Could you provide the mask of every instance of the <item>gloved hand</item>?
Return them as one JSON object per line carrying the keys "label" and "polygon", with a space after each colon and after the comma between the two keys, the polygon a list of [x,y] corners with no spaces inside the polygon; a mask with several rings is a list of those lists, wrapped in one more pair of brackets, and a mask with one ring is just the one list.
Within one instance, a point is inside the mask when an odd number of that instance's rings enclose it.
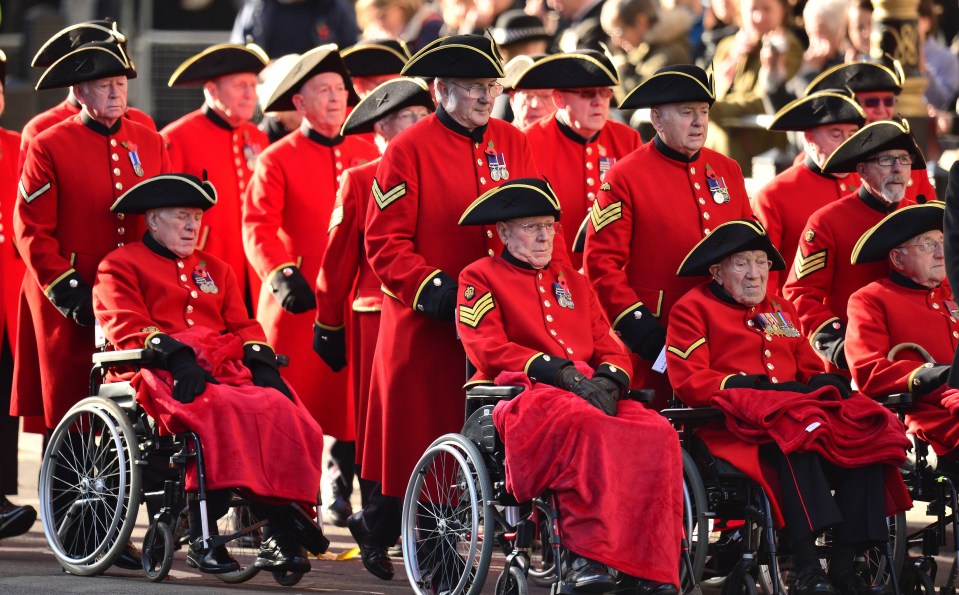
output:
{"label": "gloved hand", "polygon": [[929,393],[943,385],[946,381],[949,375],[952,365],[936,364],[926,367],[924,366],[915,372],[912,379],[912,391],[914,395],[921,396]]}
{"label": "gloved hand", "polygon": [[616,400],[611,394],[581,373],[572,365],[566,365],[559,370],[554,378],[553,385],[557,387],[571,392],[582,398],[608,415],[615,416],[616,410]]}
{"label": "gloved hand", "polygon": [[329,330],[314,324],[314,328],[313,349],[334,372],[338,372],[347,365],[345,338],[345,331],[343,328],[336,330]]}
{"label": "gloved hand", "polygon": [[260,387],[272,388],[280,392],[292,401],[293,397],[289,388],[283,381],[277,369],[262,362],[257,361],[250,364],[250,368],[254,385]]}
{"label": "gloved hand", "polygon": [[633,351],[638,354],[640,358],[649,361],[655,361],[665,345],[666,339],[666,330],[661,326],[657,325],[639,340]]}
{"label": "gloved hand", "polygon": [[615,415],[616,411],[615,403],[622,399],[625,391],[621,386],[610,378],[603,376],[594,376],[591,381],[600,388],[608,393],[614,402],[613,411],[610,415]]}
{"label": "gloved hand", "polygon": [[842,399],[846,399],[850,397],[852,392],[849,380],[839,374],[831,373],[823,373],[812,376],[807,382],[807,386],[814,391],[826,386],[833,386],[839,391]]}
{"label": "gloved hand", "polygon": [[92,305],[92,290],[76,273],[72,272],[70,276],[55,285],[50,296],[52,303],[63,316],[72,320],[78,325],[86,327],[93,326],[95,322]]}
{"label": "gloved hand", "polygon": [[756,388],[762,390],[767,390],[802,393],[804,394],[812,392],[810,388],[803,384],[797,381],[793,381],[774,383],[770,381],[761,381],[757,383]]}
{"label": "gloved hand", "polygon": [[89,327],[95,325],[95,319],[92,304],[92,291],[88,289],[80,296],[79,302],[71,313],[71,317],[77,325],[84,327]]}
{"label": "gloved hand", "polygon": [[273,295],[284,310],[296,314],[306,312],[316,307],[316,301],[312,285],[305,279],[297,267],[290,266],[284,268],[271,276],[269,280]]}
{"label": "gloved hand", "polygon": [[189,349],[181,349],[167,356],[167,367],[174,379],[174,385],[172,393],[173,398],[184,404],[192,403],[196,397],[204,392],[207,383],[219,384],[215,378],[198,364],[194,353]]}
{"label": "gloved hand", "polygon": [[457,287],[454,286],[444,293],[440,299],[438,308],[437,317],[439,320],[446,321],[455,321],[457,317]]}

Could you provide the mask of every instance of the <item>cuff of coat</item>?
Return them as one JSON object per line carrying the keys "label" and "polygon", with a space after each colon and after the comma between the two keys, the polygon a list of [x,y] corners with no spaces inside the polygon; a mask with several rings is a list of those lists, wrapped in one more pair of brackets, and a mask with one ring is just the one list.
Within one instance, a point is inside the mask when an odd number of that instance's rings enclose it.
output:
{"label": "cuff of coat", "polygon": [[314,326],[322,330],[334,332],[339,331],[343,331],[345,328],[345,324],[334,325],[324,324],[318,320],[314,320]]}
{"label": "cuff of coat", "polygon": [[47,297],[58,309],[66,305],[67,296],[80,289],[88,286],[74,269],[70,269],[54,280],[44,290]]}
{"label": "cuff of coat", "polygon": [[441,309],[443,298],[449,291],[455,291],[457,284],[455,280],[440,269],[436,269],[421,282],[413,301],[413,308],[418,312],[434,318],[441,318]]}
{"label": "cuff of coat", "polygon": [[263,363],[274,369],[277,369],[277,364],[275,352],[268,344],[261,342],[248,342],[243,345],[244,351],[243,363],[247,368],[251,368],[251,364],[258,362]]}
{"label": "cuff of coat", "polygon": [[282,263],[274,268],[267,274],[266,279],[267,283],[270,287],[275,289],[274,283],[277,279],[277,275],[287,276],[284,272],[287,269],[297,270],[296,262],[291,262]]}
{"label": "cuff of coat", "polygon": [[720,390],[738,388],[755,388],[759,382],[768,380],[768,376],[761,374],[752,374],[748,375],[740,374],[733,374],[724,378],[720,385]]}
{"label": "cuff of coat", "polygon": [[630,378],[626,371],[615,365],[604,362],[598,366],[594,375],[608,378],[616,383],[621,387],[628,390],[630,383]]}
{"label": "cuff of coat", "polygon": [[158,332],[149,334],[145,341],[144,347],[158,353],[159,357],[158,365],[166,369],[170,356],[181,351],[187,350],[192,354],[195,352],[189,346],[173,338],[166,334]]}
{"label": "cuff of coat", "polygon": [[560,369],[567,365],[571,365],[572,361],[564,358],[554,357],[541,352],[536,354],[528,360],[523,370],[531,380],[535,382],[542,382],[551,384],[556,375]]}
{"label": "cuff of coat", "polygon": [[661,325],[659,321],[643,303],[639,302],[623,312],[614,320],[612,328],[621,338],[624,344],[633,352],[637,352],[644,338],[651,332]]}
{"label": "cuff of coat", "polygon": [[812,333],[812,338],[811,343],[816,351],[823,354],[831,361],[835,362],[835,354],[837,350],[843,347],[846,331],[846,325],[838,318],[834,317],[824,323]]}

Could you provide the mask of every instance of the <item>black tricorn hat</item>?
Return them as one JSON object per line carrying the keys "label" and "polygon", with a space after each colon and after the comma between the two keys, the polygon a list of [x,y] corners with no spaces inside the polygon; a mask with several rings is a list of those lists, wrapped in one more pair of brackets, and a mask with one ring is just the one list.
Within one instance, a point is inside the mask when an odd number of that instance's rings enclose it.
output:
{"label": "black tricorn hat", "polygon": [[827,69],[811,81],[805,89],[805,96],[817,91],[829,89],[848,89],[855,93],[889,91],[897,94],[901,92],[904,79],[904,74],[901,64],[896,60],[892,60],[890,65],[877,62],[863,61],[840,64]]}
{"label": "black tricorn hat", "polygon": [[415,106],[423,106],[432,112],[435,108],[429,86],[423,79],[404,77],[390,80],[379,85],[358,103],[345,120],[341,128],[341,136],[373,132],[375,122],[406,107]]}
{"label": "black tricorn hat", "polygon": [[842,123],[863,126],[867,120],[865,114],[857,102],[843,91],[834,90],[816,92],[807,96],[792,101],[777,112],[767,129],[773,131],[802,131],[824,125]]}
{"label": "black tricorn hat", "polygon": [[713,76],[698,66],[687,64],[663,67],[627,94],[620,105],[620,109],[635,109],[673,103],[696,102],[707,102],[710,106],[716,101]]}
{"label": "black tricorn hat", "polygon": [[549,89],[617,86],[620,82],[616,68],[608,57],[601,52],[589,49],[581,49],[572,52],[551,55],[538,60],[521,75],[512,87],[516,89]]}
{"label": "black tricorn hat", "polygon": [[110,19],[104,19],[85,22],[67,27],[56,33],[43,44],[31,62],[31,67],[46,68],[70,52],[85,44],[93,42],[113,42],[126,46],[127,39],[117,28],[116,22]]}
{"label": "black tricorn hat", "polygon": [[493,40],[481,35],[469,34],[442,37],[426,45],[413,55],[401,72],[406,76],[464,78],[502,78],[504,74],[501,56]]}
{"label": "black tricorn hat", "polygon": [[865,161],[878,152],[896,149],[907,150],[913,157],[912,170],[926,170],[925,160],[915,138],[911,132],[907,121],[881,120],[869,124],[859,130],[840,145],[825,162],[822,167],[823,173],[836,173],[855,172],[857,164]]}
{"label": "black tricorn hat", "polygon": [[785,269],[786,265],[781,255],[771,242],[764,228],[759,222],[752,220],[732,220],[717,226],[712,232],[693,247],[681,264],[677,272],[677,276],[710,276],[709,267],[718,263],[727,256],[743,251],[760,250],[765,251],[772,263],[770,270],[776,271]]}
{"label": "black tricorn hat", "polygon": [[378,39],[360,42],[340,52],[341,57],[347,69],[351,76],[377,76],[399,74],[411,56],[405,42],[395,39]]}
{"label": "black tricorn hat", "polygon": [[573,241],[572,252],[575,253],[583,253],[585,249],[585,245],[588,225],[591,217],[587,216],[580,225],[575,236]]}
{"label": "black tricorn hat", "polygon": [[91,42],[80,47],[59,59],[42,74],[35,88],[39,90],[67,87],[84,82],[115,76],[125,76],[129,79],[136,78],[137,74],[133,65],[122,46],[114,42]]}
{"label": "black tricorn hat", "polygon": [[509,60],[504,66],[504,76],[501,81],[506,90],[512,90],[517,82],[528,69],[534,65],[537,60],[546,57],[546,54],[531,55],[518,55]]}
{"label": "black tricorn hat", "polygon": [[910,239],[928,231],[943,229],[944,221],[945,203],[941,201],[932,201],[927,203],[907,206],[897,210],[888,215],[877,224],[865,232],[857,241],[851,254],[851,264],[857,264],[885,260],[891,250]]}
{"label": "black tricorn hat", "polygon": [[167,83],[167,87],[178,87],[198,85],[225,75],[241,73],[247,73],[258,74],[270,60],[264,50],[255,44],[228,44],[212,45],[181,63],[173,73]]}
{"label": "black tricorn hat", "polygon": [[459,221],[459,225],[471,225],[492,224],[517,218],[546,215],[553,215],[558,221],[560,217],[560,204],[552,188],[546,180],[538,178],[520,178],[505,183],[482,194],[465,211]]}
{"label": "black tricorn hat", "polygon": [[217,193],[212,183],[184,173],[170,173],[155,176],[139,183],[120,196],[110,208],[111,212],[131,214],[141,214],[151,209],[170,207],[200,208],[205,211],[217,203]]}
{"label": "black tricorn hat", "polygon": [[550,41],[552,37],[546,30],[543,22],[539,17],[527,14],[520,8],[506,11],[499,15],[491,32],[492,38],[498,46],[509,46],[517,43],[536,40]]}
{"label": "black tricorn hat", "polygon": [[263,112],[280,111],[290,111],[295,110],[292,100],[293,95],[297,94],[305,82],[314,76],[326,72],[333,72],[341,75],[345,86],[349,94],[347,105],[355,105],[360,100],[352,85],[351,78],[335,44],[326,44],[315,48],[303,54],[277,86],[272,94],[263,107]]}

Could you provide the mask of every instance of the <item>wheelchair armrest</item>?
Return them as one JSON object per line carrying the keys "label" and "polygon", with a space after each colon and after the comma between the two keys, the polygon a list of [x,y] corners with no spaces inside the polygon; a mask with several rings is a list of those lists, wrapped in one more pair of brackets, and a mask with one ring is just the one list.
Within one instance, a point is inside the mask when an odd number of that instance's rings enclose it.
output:
{"label": "wheelchair armrest", "polygon": [[626,398],[646,405],[651,405],[655,398],[656,393],[654,389],[633,389],[626,392]]}
{"label": "wheelchair armrest", "polygon": [[128,365],[140,365],[149,363],[154,360],[156,352],[150,349],[131,349],[125,350],[99,352],[92,354],[92,362],[97,366],[104,368]]}
{"label": "wheelchair armrest", "polygon": [[716,421],[720,421],[724,419],[722,412],[717,409],[709,407],[698,407],[696,408],[687,408],[665,409],[661,411],[661,414],[672,422],[680,422],[690,424],[701,424]]}
{"label": "wheelchair armrest", "polygon": [[525,387],[518,385],[500,385],[485,384],[481,385],[470,386],[466,391],[467,398],[512,398],[518,395],[524,391]]}
{"label": "wheelchair armrest", "polygon": [[914,396],[910,393],[897,393],[874,398],[878,403],[895,411],[904,410],[910,408],[914,402]]}

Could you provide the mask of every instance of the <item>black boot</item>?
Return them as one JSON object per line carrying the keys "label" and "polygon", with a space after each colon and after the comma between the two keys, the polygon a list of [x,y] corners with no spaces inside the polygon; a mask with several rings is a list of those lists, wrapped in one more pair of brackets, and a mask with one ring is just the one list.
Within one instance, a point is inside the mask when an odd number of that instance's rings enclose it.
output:
{"label": "black boot", "polygon": [[202,539],[198,539],[191,542],[186,559],[188,566],[199,569],[202,572],[212,574],[220,574],[239,571],[240,567],[239,563],[230,556],[225,546],[222,545],[214,548],[204,548]]}

